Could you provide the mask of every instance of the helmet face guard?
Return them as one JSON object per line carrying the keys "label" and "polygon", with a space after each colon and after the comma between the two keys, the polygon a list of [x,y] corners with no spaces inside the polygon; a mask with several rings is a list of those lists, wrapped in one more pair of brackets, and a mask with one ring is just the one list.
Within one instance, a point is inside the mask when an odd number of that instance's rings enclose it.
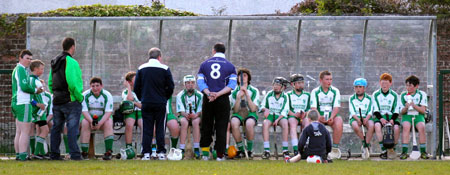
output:
{"label": "helmet face guard", "polygon": [[291,83],[299,81],[304,81],[304,79],[303,75],[299,74],[293,74],[292,76],[291,74],[290,81]]}
{"label": "helmet face guard", "polygon": [[281,77],[276,77],[273,81],[272,85],[273,84],[279,84],[285,87],[287,86],[288,82],[285,78]]}

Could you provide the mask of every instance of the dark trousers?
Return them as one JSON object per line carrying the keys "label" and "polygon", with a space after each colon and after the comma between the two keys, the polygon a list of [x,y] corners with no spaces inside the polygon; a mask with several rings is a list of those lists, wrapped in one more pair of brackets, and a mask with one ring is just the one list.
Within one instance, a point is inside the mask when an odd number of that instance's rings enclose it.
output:
{"label": "dark trousers", "polygon": [[79,133],[80,115],[81,117],[82,107],[79,102],[71,102],[61,105],[53,105],[53,116],[54,114],[53,121],[54,123],[51,129],[50,143],[51,149],[51,158],[55,159],[60,156],[60,149],[59,149],[61,141],[61,134],[63,130],[64,124],[67,123],[68,132],[67,137],[68,135],[68,142],[70,153],[71,159],[78,159],[81,157],[79,148],[77,142],[77,138]]}
{"label": "dark trousers", "polygon": [[151,148],[153,136],[154,127],[156,127],[156,135],[157,149],[157,153],[166,153],[165,144],[165,137],[166,119],[165,115],[166,111],[166,104],[161,104],[143,103],[142,106],[143,130],[143,138],[142,142],[143,150],[143,154],[147,153],[151,153]]}
{"label": "dark trousers", "polygon": [[201,130],[200,147],[210,147],[213,139],[214,130],[216,135],[215,148],[217,152],[218,156],[222,156],[225,152],[226,146],[226,133],[230,115],[230,104],[228,95],[223,95],[218,98],[214,101],[210,102],[206,95],[204,95],[202,107]]}

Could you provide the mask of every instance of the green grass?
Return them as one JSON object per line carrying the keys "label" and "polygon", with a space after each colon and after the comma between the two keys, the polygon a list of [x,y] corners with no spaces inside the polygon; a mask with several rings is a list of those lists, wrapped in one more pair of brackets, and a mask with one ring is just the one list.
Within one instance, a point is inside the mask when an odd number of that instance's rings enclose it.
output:
{"label": "green grass", "polygon": [[225,162],[189,160],[185,161],[142,161],[138,160],[126,161],[117,160],[109,161],[40,161],[18,162],[11,159],[6,161],[0,161],[0,174],[18,174],[22,175],[39,174],[62,174],[66,175],[73,174],[87,174],[91,175],[102,174],[110,174],[129,175],[144,174],[148,175],[159,174],[205,174],[212,175],[231,174],[235,175],[246,174],[270,174],[274,175],[295,174],[307,175],[312,174],[325,174],[329,175],[334,174],[356,174],[360,175],[367,174],[411,175],[418,174],[423,174],[427,175],[436,174],[450,174],[450,161],[347,161],[343,160],[328,164],[308,164],[303,161],[299,163],[286,164],[282,161],[272,161],[268,160],[258,161],[227,161]]}

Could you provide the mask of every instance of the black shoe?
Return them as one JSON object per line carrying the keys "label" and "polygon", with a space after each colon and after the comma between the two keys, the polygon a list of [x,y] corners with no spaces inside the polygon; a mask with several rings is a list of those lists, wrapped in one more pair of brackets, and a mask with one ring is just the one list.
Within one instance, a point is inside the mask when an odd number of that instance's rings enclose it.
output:
{"label": "black shoe", "polygon": [[252,151],[248,151],[247,153],[250,160],[254,159],[253,158],[253,156]]}
{"label": "black shoe", "polygon": [[103,160],[111,160],[112,158],[112,152],[113,151],[109,150],[108,151],[104,153],[103,158]]}
{"label": "black shoe", "polygon": [[43,155],[38,155],[40,154],[36,155],[33,155],[32,159],[37,160],[43,160],[44,159]]}
{"label": "black shoe", "polygon": [[88,155],[88,153],[87,152],[83,152],[82,151],[81,156],[84,160],[89,160]]}
{"label": "black shoe", "polygon": [[47,152],[47,154],[43,155],[43,158],[46,160],[50,160],[50,156]]}
{"label": "black shoe", "polygon": [[71,157],[71,159],[69,160],[78,161],[84,160],[81,156],[79,157]]}
{"label": "black shoe", "polygon": [[237,153],[235,157],[234,158],[238,159],[245,158],[245,153],[242,151],[237,151]]}
{"label": "black shoe", "polygon": [[289,157],[290,156],[290,152],[288,151],[283,151],[284,158],[285,157]]}
{"label": "black shoe", "polygon": [[121,159],[121,154],[119,153],[117,154],[116,154],[115,158],[117,159]]}
{"label": "black shoe", "polygon": [[51,156],[51,159],[49,160],[57,160],[61,161],[64,160],[61,156]]}
{"label": "black shoe", "polygon": [[387,151],[383,151],[380,155],[380,158],[383,159],[387,159]]}
{"label": "black shoe", "polygon": [[294,150],[294,156],[298,155],[299,154],[298,150]]}
{"label": "black shoe", "polygon": [[265,151],[262,156],[262,159],[269,159],[270,157],[270,152],[269,151]]}

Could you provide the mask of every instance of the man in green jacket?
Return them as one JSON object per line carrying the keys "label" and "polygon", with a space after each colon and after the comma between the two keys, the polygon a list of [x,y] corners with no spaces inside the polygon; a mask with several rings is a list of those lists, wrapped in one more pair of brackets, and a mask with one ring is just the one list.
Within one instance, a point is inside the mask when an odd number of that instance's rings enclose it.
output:
{"label": "man in green jacket", "polygon": [[59,147],[61,142],[61,133],[65,123],[67,123],[68,133],[68,141],[70,152],[70,158],[73,160],[82,160],[79,148],[77,144],[77,136],[79,132],[79,124],[82,108],[81,103],[84,98],[82,94],[83,86],[82,73],[78,63],[72,56],[75,51],[75,40],[69,37],[64,39],[62,43],[63,50],[64,51],[51,60],[51,68],[48,82],[50,91],[53,95],[53,117],[54,123],[51,132],[51,160],[61,160]]}

